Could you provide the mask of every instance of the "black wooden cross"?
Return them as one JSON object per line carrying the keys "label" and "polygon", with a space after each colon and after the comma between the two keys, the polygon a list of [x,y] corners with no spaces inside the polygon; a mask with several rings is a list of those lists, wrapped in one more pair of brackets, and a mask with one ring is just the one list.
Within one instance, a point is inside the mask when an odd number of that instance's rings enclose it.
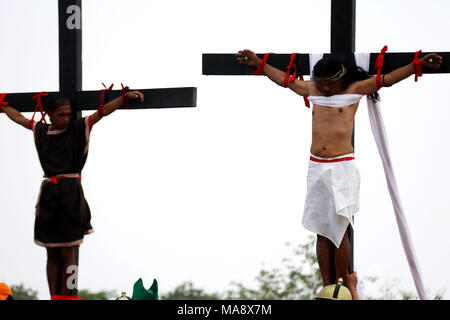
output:
{"label": "black wooden cross", "polygon": [[[75,118],[81,118],[81,114],[82,110],[97,110],[99,105],[100,97],[100,90],[94,91],[82,91],[82,19],[81,0],[58,0],[59,38],[59,92],[63,94],[70,100]],[[129,101],[129,105],[130,109],[192,107],[196,107],[196,95],[197,91],[195,87],[180,87],[178,88],[140,89],[132,89],[142,91],[145,97],[143,103],[137,100]],[[10,105],[14,107],[21,112],[34,112],[36,103],[32,98],[37,92],[29,93],[9,93],[6,98]],[[121,90],[111,90],[106,93],[105,98],[105,103],[109,100],[115,99],[122,94]],[[77,267],[72,277],[76,286],[72,290],[72,294],[77,294]],[[75,260],[78,267],[79,254],[78,247],[75,248]],[[55,92],[47,92],[51,94]]]}
{"label": "black wooden cross", "polygon": [[[81,110],[97,110],[100,99],[100,90],[94,91],[82,91],[82,20],[81,0],[58,0],[59,32],[59,92],[64,94],[71,102],[73,110],[77,117],[81,117]],[[137,100],[129,101],[130,109],[196,107],[196,87],[181,87],[179,88],[141,89],[132,89],[141,91],[144,95],[145,99],[143,103]],[[35,93],[9,93],[6,99],[10,105],[14,107],[21,112],[34,112],[36,103],[32,98],[37,92]],[[105,101],[114,99],[121,95],[121,90],[114,90],[106,92]],[[54,92],[47,92],[51,94]]]}
{"label": "black wooden cross", "polygon": [[[336,54],[340,56],[344,59],[353,59],[353,54],[355,51],[356,0],[331,0],[331,54]],[[231,54],[203,54],[202,61],[202,75],[252,75],[255,69],[241,64],[236,61],[235,53]],[[414,58],[415,52],[403,52],[401,53],[385,53],[382,73],[387,73],[412,62]],[[268,60],[269,64],[281,70],[286,70],[290,60],[291,54],[272,54]],[[298,68],[297,75],[310,75],[309,54],[297,54],[294,61]],[[439,70],[423,69],[423,73],[450,73],[450,56],[450,52],[435,52],[443,57],[443,62]],[[349,268],[349,272],[353,272],[353,230],[349,225],[349,235],[351,247],[351,255]],[[375,74],[373,67],[380,52],[370,53],[370,73]],[[264,54],[257,54],[259,58],[264,58]],[[352,138],[352,145],[354,145],[354,135]]]}

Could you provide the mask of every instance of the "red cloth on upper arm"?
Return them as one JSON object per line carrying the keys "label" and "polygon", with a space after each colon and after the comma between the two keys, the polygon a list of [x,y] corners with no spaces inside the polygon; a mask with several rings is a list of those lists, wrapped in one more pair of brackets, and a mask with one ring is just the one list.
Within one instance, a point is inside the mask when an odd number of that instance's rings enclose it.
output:
{"label": "red cloth on upper arm", "polygon": [[92,119],[92,115],[88,116],[88,123],[89,131],[91,131],[93,126]]}
{"label": "red cloth on upper arm", "polygon": [[9,105],[7,101],[3,101],[5,98],[7,94],[8,93],[4,93],[0,94],[0,113],[3,112],[2,106],[7,106]]}
{"label": "red cloth on upper arm", "polygon": [[380,79],[381,74],[381,70],[383,66],[384,54],[388,49],[388,47],[386,46],[384,46],[381,51],[377,58],[374,66],[374,70],[377,71],[376,81],[378,88],[384,87]]}
{"label": "red cloth on upper arm", "polygon": [[[285,87],[288,87],[289,82],[293,82],[295,80],[297,71],[297,67],[295,63],[294,62],[295,56],[296,58],[296,53],[292,53],[290,59],[289,65],[287,67],[284,84]],[[291,76],[290,74],[290,71],[293,66],[294,68],[294,72]]]}

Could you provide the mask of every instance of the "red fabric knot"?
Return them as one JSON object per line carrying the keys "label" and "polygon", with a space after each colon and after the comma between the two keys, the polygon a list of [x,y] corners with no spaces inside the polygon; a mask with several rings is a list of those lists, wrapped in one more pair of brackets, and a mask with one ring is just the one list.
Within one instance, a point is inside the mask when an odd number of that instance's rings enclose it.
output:
{"label": "red fabric knot", "polygon": [[[294,61],[296,56],[296,53],[292,53],[290,59],[289,66],[288,64],[286,74],[285,78],[284,85],[286,88],[290,82],[294,82],[296,78],[298,69]],[[303,96],[304,102],[306,107],[310,108],[310,103],[307,97]],[[304,81],[303,75],[299,74],[299,80]],[[291,68],[294,68],[294,72],[292,75],[290,74],[291,70]]]}
{"label": "red fabric knot", "polygon": [[384,87],[383,86],[383,85],[380,78],[381,76],[381,70],[383,66],[384,54],[388,49],[389,48],[385,45],[382,49],[380,54],[379,54],[377,58],[374,66],[374,70],[377,72],[376,81],[378,88]]}
{"label": "red fabric knot", "polygon": [[[291,82],[295,81],[296,76],[297,72],[297,67],[295,63],[294,62],[295,56],[296,58],[296,53],[292,53],[290,59],[289,66],[288,64],[286,74],[285,76],[284,87],[288,87],[289,82]],[[293,67],[294,68],[294,72],[291,76],[290,73],[292,67]]]}
{"label": "red fabric knot", "polygon": [[[63,179],[67,177],[63,175],[59,175],[61,176],[51,176],[50,178],[50,182],[52,182],[54,184],[58,184],[58,180],[61,179]],[[79,176],[76,176],[76,178],[81,179],[81,175],[77,175]]]}
{"label": "red fabric knot", "polygon": [[7,106],[10,104],[6,101],[4,101],[5,97],[6,99],[7,93],[3,93],[1,94],[0,95],[0,113],[4,111],[3,110],[2,106]]}
{"label": "red fabric knot", "polygon": [[114,85],[115,84],[111,84],[109,88],[108,89],[102,81],[102,85],[103,85],[105,89],[102,89],[101,92],[100,102],[98,110],[98,114],[100,117],[101,119],[104,115],[103,108],[104,104],[104,100],[106,92],[112,90],[112,89]]}
{"label": "red fabric knot", "polygon": [[128,86],[124,87],[124,86],[121,82],[122,90],[122,94],[123,102],[126,108],[128,109],[129,107],[128,99],[126,98],[126,94],[129,90],[129,87]]}
{"label": "red fabric knot", "polygon": [[422,65],[421,61],[418,56],[423,51],[421,50],[417,51],[416,52],[414,58],[413,64],[415,71],[415,82],[419,81],[418,80],[418,77],[421,77],[422,75]]}
{"label": "red fabric knot", "polygon": [[266,63],[269,56],[269,55],[273,54],[271,51],[270,53],[266,53],[260,64],[257,69],[253,72],[253,75],[264,75],[264,68]]}
{"label": "red fabric knot", "polygon": [[58,177],[54,176],[53,175],[50,179],[52,183],[57,184],[58,184]]}
{"label": "red fabric knot", "polygon": [[45,117],[46,113],[47,112],[44,112],[42,104],[42,97],[44,97],[48,96],[48,93],[43,92],[37,93],[39,94],[34,95],[32,99],[35,100],[36,100],[36,104],[34,113],[30,122],[31,124],[32,120],[34,123],[34,117],[39,108],[39,110],[41,114],[41,120],[38,122],[42,122],[46,123]]}

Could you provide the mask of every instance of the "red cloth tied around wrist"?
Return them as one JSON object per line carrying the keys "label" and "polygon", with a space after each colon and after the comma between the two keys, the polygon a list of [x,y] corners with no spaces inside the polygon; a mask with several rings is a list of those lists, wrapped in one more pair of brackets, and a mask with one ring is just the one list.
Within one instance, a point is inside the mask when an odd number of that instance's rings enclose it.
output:
{"label": "red cloth tied around wrist", "polygon": [[257,69],[253,72],[253,75],[264,75],[264,68],[266,63],[269,56],[269,55],[273,54],[271,51],[270,53],[266,53],[260,64]]}
{"label": "red cloth tied around wrist", "polygon": [[418,57],[422,50],[420,50],[415,53],[413,64],[415,71],[415,82],[419,81],[417,80],[419,79],[417,78],[422,76],[422,65],[421,61]]}
{"label": "red cloth tied around wrist", "polygon": [[46,123],[45,117],[46,113],[47,112],[44,112],[42,104],[42,97],[44,97],[48,96],[48,93],[42,92],[41,92],[35,95],[34,95],[32,99],[35,100],[36,100],[36,104],[34,113],[30,121],[30,128],[32,125],[33,122],[34,124],[34,119],[35,115],[38,110],[39,109],[41,116],[41,120],[38,122],[42,122]]}
{"label": "red cloth tied around wrist", "polygon": [[380,79],[381,74],[381,70],[383,66],[384,54],[388,49],[388,47],[386,46],[384,46],[381,51],[377,58],[374,66],[374,70],[377,71],[376,81],[378,88],[384,87]]}
{"label": "red cloth tied around wrist", "polygon": [[121,82],[122,90],[122,94],[123,102],[126,108],[130,108],[129,107],[128,99],[126,98],[126,94],[129,90],[129,87],[128,86],[124,87],[124,86]]}
{"label": "red cloth tied around wrist", "polygon": [[102,89],[101,92],[100,102],[98,110],[98,114],[100,117],[101,119],[104,115],[103,108],[104,104],[104,100],[106,92],[112,90],[112,89],[114,85],[115,84],[111,84],[109,88],[106,87],[104,83],[102,83],[105,89]]}
{"label": "red cloth tied around wrist", "polygon": [[1,94],[0,95],[0,113],[4,111],[3,110],[2,106],[7,106],[10,104],[6,101],[4,101],[5,97],[6,99],[7,93],[3,93]]}
{"label": "red cloth tied around wrist", "polygon": [[[288,87],[289,82],[293,82],[295,80],[297,71],[297,67],[295,63],[294,62],[295,56],[296,58],[296,53],[292,53],[290,59],[289,66],[288,64],[287,69],[284,82],[284,86],[287,87]],[[294,72],[291,76],[290,73],[292,67],[293,67],[294,68]]]}

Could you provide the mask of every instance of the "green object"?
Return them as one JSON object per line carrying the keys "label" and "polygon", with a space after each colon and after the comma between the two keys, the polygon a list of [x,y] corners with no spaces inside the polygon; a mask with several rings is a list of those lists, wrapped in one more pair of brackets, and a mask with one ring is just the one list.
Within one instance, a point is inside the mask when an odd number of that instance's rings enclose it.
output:
{"label": "green object", "polygon": [[142,278],[140,278],[140,279],[136,281],[133,287],[133,292],[131,300],[157,300],[159,299],[158,294],[158,285],[156,279],[153,280],[153,284],[151,286],[148,290],[144,288]]}

